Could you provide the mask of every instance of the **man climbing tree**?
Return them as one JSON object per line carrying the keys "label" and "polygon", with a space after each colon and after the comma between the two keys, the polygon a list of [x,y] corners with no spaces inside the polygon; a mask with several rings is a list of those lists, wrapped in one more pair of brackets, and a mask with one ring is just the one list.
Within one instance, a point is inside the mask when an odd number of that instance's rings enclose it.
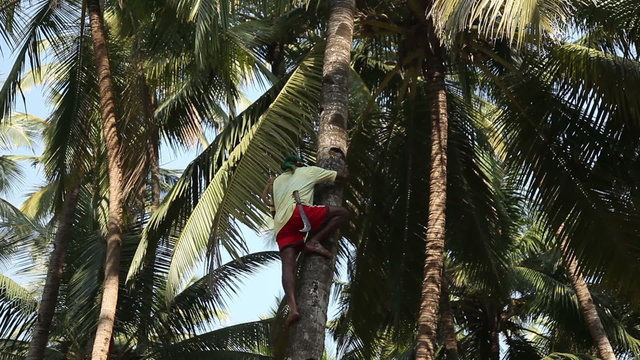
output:
{"label": "man climbing tree", "polygon": [[[286,322],[287,327],[300,318],[295,296],[295,277],[296,257],[300,251],[306,251],[327,257],[332,257],[332,253],[319,243],[348,219],[348,214],[345,208],[332,206],[313,206],[314,190],[315,184],[323,182],[343,182],[346,178],[333,171],[314,166],[305,166],[297,155],[288,155],[282,164],[282,168],[285,172],[267,184],[263,193],[263,200],[275,210],[274,217],[274,231],[280,251],[282,263],[282,281],[289,312]],[[307,242],[303,241],[308,233]],[[271,194],[273,202],[268,198]]]}

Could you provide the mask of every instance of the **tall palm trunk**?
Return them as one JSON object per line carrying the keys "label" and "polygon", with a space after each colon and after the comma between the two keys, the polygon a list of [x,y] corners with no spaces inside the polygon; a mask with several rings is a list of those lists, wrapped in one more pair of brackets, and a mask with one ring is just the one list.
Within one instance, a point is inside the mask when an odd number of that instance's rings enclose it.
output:
{"label": "tall palm trunk", "polygon": [[446,219],[445,215],[447,192],[447,151],[448,125],[447,102],[445,90],[445,69],[440,45],[430,20],[426,30],[430,48],[426,63],[426,76],[430,101],[431,141],[430,172],[428,219],[427,227],[424,273],[421,302],[418,323],[418,331],[416,353],[416,360],[435,359],[435,339],[438,321],[440,292],[442,279]]}
{"label": "tall palm trunk", "polygon": [[583,278],[578,269],[578,263],[576,258],[572,257],[567,254],[567,247],[566,241],[563,241],[561,247],[563,259],[567,267],[567,274],[578,299],[579,306],[586,323],[589,332],[596,346],[600,358],[604,360],[615,360],[616,358],[613,350],[605,331],[586,283]]}
{"label": "tall palm trunk", "polygon": [[[331,13],[329,22],[323,69],[323,82],[317,156],[319,166],[341,172],[346,170],[348,101],[348,79],[353,31],[354,11],[354,0],[332,0],[331,5]],[[335,265],[335,256],[331,260],[314,255],[305,257],[299,281],[298,303],[301,319],[292,327],[287,350],[287,359],[296,360],[321,360],[323,353],[329,296]],[[342,187],[327,187],[319,190],[316,195],[319,204],[338,206],[342,204]],[[338,239],[338,235],[334,234],[330,242],[335,243]],[[329,246],[334,255],[337,251],[337,246]]]}
{"label": "tall palm trunk", "polygon": [[54,315],[58,297],[68,245],[72,230],[74,216],[80,191],[80,187],[78,183],[72,190],[67,193],[58,222],[58,228],[53,242],[54,247],[49,261],[47,275],[39,308],[38,313],[37,321],[34,327],[33,332],[26,359],[29,360],[38,360],[43,359],[44,353],[48,340],[52,319]]}
{"label": "tall palm trunk", "polygon": [[124,198],[122,159],[120,155],[121,141],[116,127],[117,123],[113,82],[109,59],[107,51],[106,35],[99,0],[87,0],[87,8],[89,12],[92,38],[97,72],[99,83],[101,116],[103,121],[103,134],[107,152],[109,181],[109,199],[107,249],[105,264],[103,292],[100,312],[95,340],[92,352],[92,360],[107,360],[110,342],[114,324],[118,297],[120,261],[122,241],[123,211],[122,207]]}
{"label": "tall palm trunk", "polygon": [[[148,124],[147,139],[147,155],[149,158],[149,169],[152,201],[151,204],[151,213],[153,214],[160,205],[161,197],[160,150],[160,129],[155,120],[156,99],[147,83],[143,68],[138,57],[134,57],[134,63],[138,70],[141,96],[143,100],[144,112],[145,118]],[[144,320],[151,318],[153,301],[153,269],[152,265],[155,258],[155,246],[152,251],[148,251],[144,260],[144,270],[142,282],[143,288],[140,301],[141,305],[140,313],[141,319],[137,332],[137,340],[140,346],[147,346],[149,339],[148,321]]]}
{"label": "tall palm trunk", "polygon": [[141,95],[143,102],[145,119],[148,123],[148,139],[147,148],[149,159],[149,167],[151,181],[152,203],[152,211],[155,211],[160,204],[161,190],[160,157],[160,130],[155,118],[155,113],[157,106],[156,98],[152,92],[146,80],[142,66],[139,59],[134,58],[135,65],[138,69]]}
{"label": "tall palm trunk", "polygon": [[453,313],[451,308],[448,287],[448,283],[443,275],[440,302],[440,310],[443,329],[446,360],[458,360],[458,349],[454,321]]}

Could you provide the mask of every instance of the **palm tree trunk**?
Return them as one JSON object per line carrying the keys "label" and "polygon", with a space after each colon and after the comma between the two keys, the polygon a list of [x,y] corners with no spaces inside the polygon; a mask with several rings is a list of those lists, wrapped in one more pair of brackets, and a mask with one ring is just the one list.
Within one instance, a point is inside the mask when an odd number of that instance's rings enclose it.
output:
{"label": "palm tree trunk", "polygon": [[64,266],[69,240],[71,236],[73,221],[80,189],[79,183],[67,194],[63,206],[62,211],[58,220],[58,227],[54,241],[54,247],[49,261],[47,275],[39,308],[38,313],[37,321],[34,327],[33,332],[26,359],[29,360],[39,360],[43,359],[46,346],[48,342],[48,337],[58,298],[60,284],[62,279]]}
{"label": "palm tree trunk", "polygon": [[[160,205],[161,197],[160,150],[160,129],[155,120],[156,103],[156,98],[153,94],[147,83],[143,68],[138,57],[134,58],[135,65],[138,69],[141,94],[144,104],[144,111],[145,117],[148,123],[148,137],[147,149],[149,160],[149,168],[152,200],[151,207],[151,212],[154,213]],[[141,306],[140,312],[141,320],[138,326],[137,337],[138,344],[142,346],[147,346],[149,341],[149,331],[147,319],[150,319],[152,315],[153,295],[153,283],[154,277],[152,264],[155,258],[155,246],[152,250],[148,251],[144,260],[144,268],[141,280],[143,288],[140,300]]]}
{"label": "palm tree trunk", "polygon": [[117,123],[113,82],[107,49],[106,36],[99,0],[87,0],[87,8],[89,12],[92,38],[97,72],[99,83],[101,115],[103,122],[103,134],[107,151],[109,180],[109,198],[107,248],[105,264],[103,292],[100,312],[95,340],[92,352],[92,360],[106,360],[109,352],[109,346],[115,321],[115,316],[118,297],[120,261],[122,241],[123,211],[122,207],[124,199],[122,159],[120,155],[121,141],[116,127]]}
{"label": "palm tree trunk", "polygon": [[440,292],[442,278],[446,220],[445,213],[446,208],[448,115],[445,88],[445,69],[439,42],[429,21],[428,32],[428,38],[430,45],[430,54],[428,54],[426,76],[431,104],[431,144],[429,201],[423,285],[422,286],[422,297],[419,314],[416,356],[416,360],[435,359],[435,339],[438,321]]}
{"label": "palm tree trunk", "polygon": [[279,42],[275,42],[270,44],[268,48],[268,60],[271,66],[271,71],[273,75],[280,79],[285,75],[284,52],[284,44]]}
{"label": "palm tree trunk", "polygon": [[[323,69],[323,84],[321,102],[321,110],[318,138],[318,166],[342,172],[346,170],[348,102],[348,88],[347,83],[349,71],[354,19],[354,0],[332,0],[331,5],[331,13],[329,22]],[[326,259],[317,255],[305,256],[299,281],[298,306],[301,318],[291,329],[287,351],[287,359],[296,360],[321,360],[324,351],[325,329],[330,291],[335,265],[336,245],[330,247],[334,255],[333,259]],[[342,187],[325,187],[316,192],[316,202],[326,205],[340,206],[342,202]],[[335,244],[339,238],[337,233],[327,243]]]}
{"label": "palm tree trunk", "polygon": [[579,306],[590,334],[596,346],[600,358],[604,360],[615,360],[616,358],[613,350],[605,331],[590,293],[587,285],[580,273],[578,269],[578,263],[576,257],[570,257],[567,253],[567,246],[566,241],[563,241],[561,246],[563,259],[567,266],[567,274],[578,299]]}
{"label": "palm tree trunk", "polygon": [[489,338],[489,360],[500,360],[500,337],[499,326],[500,328],[499,320],[499,316],[497,315],[495,307],[492,306],[491,310],[487,315],[488,319],[486,319],[492,323],[490,323]]}
{"label": "palm tree trunk", "polygon": [[455,360],[459,359],[457,342],[454,323],[453,313],[451,308],[448,288],[448,284],[445,278],[443,276],[440,303],[440,310],[444,336],[444,340],[446,360]]}
{"label": "palm tree trunk", "polygon": [[144,74],[144,70],[140,64],[139,60],[135,59],[136,65],[139,69],[139,79],[141,87],[141,93],[144,103],[144,111],[145,117],[149,125],[148,136],[148,152],[150,168],[152,199],[152,211],[155,211],[160,204],[161,192],[160,156],[159,152],[160,140],[160,129],[155,120],[156,102],[156,98],[149,87]]}
{"label": "palm tree trunk", "polygon": [[149,150],[150,162],[151,183],[152,199],[152,212],[156,210],[160,204],[161,194],[161,179],[159,159],[159,135],[157,127],[154,132],[150,136]]}

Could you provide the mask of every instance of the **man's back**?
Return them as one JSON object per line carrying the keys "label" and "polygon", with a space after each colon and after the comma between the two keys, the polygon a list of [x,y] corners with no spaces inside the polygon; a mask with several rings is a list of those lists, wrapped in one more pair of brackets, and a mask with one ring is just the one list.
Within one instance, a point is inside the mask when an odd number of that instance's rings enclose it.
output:
{"label": "man's back", "polygon": [[307,167],[298,167],[294,172],[287,171],[280,175],[274,180],[273,187],[273,200],[276,213],[274,219],[274,228],[276,235],[289,219],[295,210],[296,204],[293,195],[293,191],[298,191],[300,196],[301,202],[306,205],[313,205],[314,186],[316,183],[334,181],[337,172],[314,166]]}

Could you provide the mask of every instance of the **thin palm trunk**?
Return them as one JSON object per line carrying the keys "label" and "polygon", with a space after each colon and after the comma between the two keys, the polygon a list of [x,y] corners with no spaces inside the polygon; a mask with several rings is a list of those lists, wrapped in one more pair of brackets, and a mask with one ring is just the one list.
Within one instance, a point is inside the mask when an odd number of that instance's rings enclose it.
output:
{"label": "thin palm trunk", "polygon": [[141,66],[136,58],[136,63],[139,68],[139,79],[141,87],[141,93],[144,103],[144,111],[145,117],[149,125],[148,136],[148,151],[151,183],[152,203],[152,211],[155,211],[160,204],[161,192],[160,156],[159,152],[160,142],[160,129],[155,120],[156,103],[156,99],[148,85]]}
{"label": "thin palm trunk", "polygon": [[[332,0],[331,5],[331,13],[329,22],[323,69],[323,82],[317,156],[319,166],[341,172],[346,171],[348,100],[348,79],[353,31],[354,11],[354,0]],[[329,296],[335,265],[335,256],[338,247],[333,245],[328,248],[335,254],[331,260],[315,255],[305,256],[299,281],[298,306],[301,318],[291,329],[287,351],[287,359],[296,360],[321,360],[323,353]],[[340,206],[342,202],[342,187],[327,187],[317,190],[316,202],[326,205]],[[327,243],[335,244],[340,237],[335,233]]]}
{"label": "thin palm trunk", "polygon": [[120,261],[122,241],[123,211],[122,207],[124,199],[123,176],[122,160],[120,155],[121,143],[117,129],[117,124],[114,87],[107,49],[106,36],[99,0],[87,0],[87,8],[89,12],[92,38],[97,72],[99,83],[101,116],[103,121],[103,135],[107,151],[109,182],[109,198],[107,248],[105,264],[103,289],[100,313],[92,355],[92,360],[107,360],[109,351],[109,346],[112,335],[118,298]]}
{"label": "thin palm trunk", "polygon": [[488,356],[487,358],[491,360],[500,360],[500,346],[499,327],[500,329],[499,318],[494,302],[489,302],[485,308],[487,311],[486,313],[489,332]]}
{"label": "thin palm trunk", "polygon": [[[151,91],[144,75],[144,71],[138,59],[135,58],[136,65],[139,69],[139,79],[141,87],[141,93],[144,103],[144,112],[146,120],[149,124],[147,146],[149,161],[149,167],[151,191],[152,200],[151,205],[151,212],[154,213],[160,205],[161,197],[161,182],[159,145],[160,147],[160,130],[155,121],[156,100]],[[151,318],[153,301],[153,269],[152,265],[155,257],[155,246],[153,251],[148,251],[144,260],[145,263],[142,281],[141,310],[140,309],[141,319],[137,333],[137,339],[140,346],[147,346],[149,341],[149,330],[147,320]]]}
{"label": "thin palm trunk", "polygon": [[457,360],[459,356],[458,351],[454,321],[453,313],[451,308],[448,288],[448,284],[445,277],[443,277],[440,304],[440,310],[443,329],[446,360]]}
{"label": "thin palm trunk", "polygon": [[58,222],[58,228],[53,242],[54,247],[49,261],[47,275],[39,308],[38,313],[37,321],[34,327],[33,332],[26,359],[29,360],[38,360],[43,359],[46,346],[48,342],[48,337],[58,298],[60,284],[62,279],[66,253],[72,230],[74,216],[80,191],[79,183],[72,190],[67,193]]}
{"label": "thin palm trunk", "polygon": [[603,326],[592,298],[587,285],[578,269],[578,262],[576,258],[570,256],[567,252],[567,245],[564,240],[561,246],[563,259],[567,267],[567,274],[578,299],[579,306],[586,323],[589,332],[596,346],[600,358],[604,360],[615,360],[616,358],[613,350]]}
{"label": "thin palm trunk", "polygon": [[431,146],[430,171],[429,200],[424,272],[421,302],[418,323],[418,331],[416,353],[416,360],[422,360],[427,359],[431,360],[435,358],[435,340],[438,321],[440,292],[442,279],[446,219],[445,215],[447,192],[447,150],[448,126],[447,103],[445,88],[445,69],[439,42],[429,20],[428,33],[428,39],[430,46],[430,51],[426,63],[426,77],[431,105]]}
{"label": "thin palm trunk", "polygon": [[279,42],[275,42],[269,46],[268,54],[269,58],[269,62],[271,66],[271,70],[272,74],[278,78],[282,78],[285,74],[284,53],[284,44]]}
{"label": "thin palm trunk", "polygon": [[149,145],[150,166],[151,180],[152,204],[152,211],[156,210],[160,204],[161,194],[161,178],[159,160],[159,131],[156,127],[155,130],[150,136]]}
{"label": "thin palm trunk", "polygon": [[[161,191],[159,157],[159,143],[160,131],[155,120],[156,101],[147,83],[139,56],[133,56],[132,65],[137,69],[138,91],[142,104],[142,108],[146,125],[146,146],[145,161],[147,165],[144,181],[139,184],[138,192],[141,205],[139,216],[143,219],[146,215],[155,213],[160,203]],[[146,348],[149,344],[149,321],[152,317],[153,295],[153,283],[154,277],[152,265],[156,254],[154,248],[148,250],[144,258],[143,270],[136,279],[136,287],[141,292],[136,294],[139,299],[139,321],[137,322],[136,339],[139,347]],[[150,185],[151,205],[149,209],[145,206],[149,193]]]}

